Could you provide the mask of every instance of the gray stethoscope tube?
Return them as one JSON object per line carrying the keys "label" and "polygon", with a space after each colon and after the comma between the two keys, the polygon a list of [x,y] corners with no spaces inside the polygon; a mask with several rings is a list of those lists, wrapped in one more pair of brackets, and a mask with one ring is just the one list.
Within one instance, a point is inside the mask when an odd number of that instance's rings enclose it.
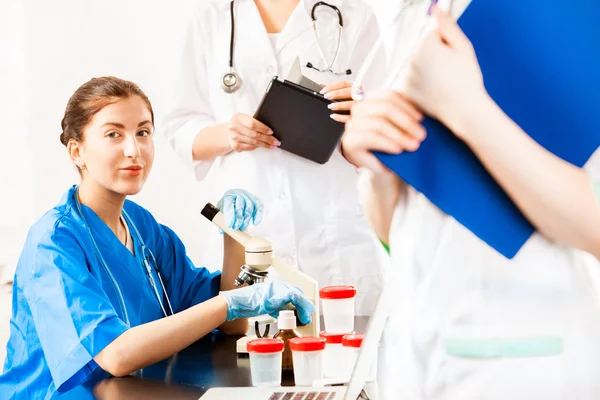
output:
{"label": "gray stethoscope tube", "polygon": [[[165,317],[173,315],[173,311],[169,297],[166,290],[160,273],[157,267],[156,260],[151,250],[147,248],[137,228],[124,209],[122,212],[127,224],[133,231],[135,236],[135,240],[140,244],[142,263],[149,280],[151,286],[159,303]],[[127,310],[122,292],[118,284],[106,262],[96,242],[85,217],[78,196],[79,186],[74,193],[77,210],[81,217],[89,234],[93,244],[95,253],[98,259],[105,270],[114,288],[118,298],[120,307],[126,324],[131,327]],[[158,292],[157,286],[152,273],[152,267],[149,258],[154,262],[154,269],[159,280],[170,313],[168,313]]]}
{"label": "gray stethoscope tube", "polygon": [[[336,62],[340,52],[343,29],[343,18],[341,12],[338,7],[334,6],[322,1],[318,1],[311,9],[311,18],[317,41],[317,46],[321,57],[326,67],[322,69],[317,68],[310,62],[306,63],[306,67],[314,69],[320,72],[330,72],[336,75],[348,75],[352,74],[352,70],[348,69],[342,72],[334,72],[333,67]],[[337,14],[338,20],[338,38],[336,50],[332,62],[328,63],[322,49],[319,35],[317,27],[317,21],[315,11],[320,6],[325,6],[330,8]],[[231,27],[229,57],[229,71],[222,76],[221,83],[221,88],[227,93],[232,93],[238,90],[242,83],[240,76],[235,71],[233,67],[233,59],[235,31],[234,0],[232,0],[230,4]]]}
{"label": "gray stethoscope tube", "polygon": [[[343,18],[341,12],[338,7],[335,6],[322,1],[321,1],[313,5],[311,12],[311,18],[313,23],[313,27],[317,40],[317,47],[321,57],[326,66],[322,69],[317,68],[310,62],[306,63],[306,67],[314,69],[320,72],[330,72],[337,75],[348,75],[352,74],[351,68],[346,70],[346,71],[338,73],[339,72],[334,72],[332,68],[337,60],[341,46],[341,42],[343,30]],[[317,27],[317,20],[315,14],[316,9],[320,6],[325,6],[330,8],[337,14],[338,20],[338,40],[336,50],[332,62],[328,63],[320,45],[321,43]]]}

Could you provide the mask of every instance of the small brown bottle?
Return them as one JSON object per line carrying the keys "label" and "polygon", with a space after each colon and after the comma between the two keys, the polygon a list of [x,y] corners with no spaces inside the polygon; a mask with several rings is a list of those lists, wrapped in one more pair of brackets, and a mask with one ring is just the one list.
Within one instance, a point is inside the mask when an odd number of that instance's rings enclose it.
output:
{"label": "small brown bottle", "polygon": [[279,331],[273,338],[278,338],[284,341],[284,350],[282,354],[282,371],[287,372],[293,372],[293,360],[289,342],[292,339],[300,336],[296,331],[296,319],[294,311],[279,311],[278,324]]}

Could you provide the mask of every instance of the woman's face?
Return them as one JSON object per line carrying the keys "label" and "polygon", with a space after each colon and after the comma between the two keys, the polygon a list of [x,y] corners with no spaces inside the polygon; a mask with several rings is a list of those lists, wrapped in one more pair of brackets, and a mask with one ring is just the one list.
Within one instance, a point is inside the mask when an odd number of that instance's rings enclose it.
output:
{"label": "woman's face", "polygon": [[80,158],[84,166],[82,173],[83,180],[91,180],[98,185],[112,192],[124,195],[133,195],[138,193],[142,188],[149,174],[153,163],[154,155],[153,130],[152,117],[147,105],[139,96],[132,96],[125,99],[120,99],[114,103],[106,106],[96,113],[83,132],[83,141],[78,145]]}

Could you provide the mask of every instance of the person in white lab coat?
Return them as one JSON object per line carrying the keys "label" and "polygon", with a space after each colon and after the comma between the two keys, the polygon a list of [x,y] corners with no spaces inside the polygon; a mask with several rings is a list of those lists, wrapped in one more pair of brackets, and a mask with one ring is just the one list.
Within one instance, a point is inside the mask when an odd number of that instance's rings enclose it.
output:
{"label": "person in white lab coat", "polygon": [[[338,59],[329,71],[322,72],[305,66],[309,63],[322,70],[331,62],[338,43],[338,16],[327,6],[317,6],[316,13],[320,44],[313,29],[311,11],[317,0],[237,0],[233,3],[235,32],[233,40],[232,64],[242,83],[238,90],[230,94],[222,89],[221,82],[225,73],[229,72],[232,2],[228,0],[202,1],[188,28],[180,72],[176,77],[174,102],[171,106],[164,125],[166,136],[177,153],[193,169],[197,180],[203,180],[211,168],[216,168],[216,181],[224,187],[240,187],[254,193],[264,201],[264,216],[260,227],[250,227],[250,234],[264,237],[273,243],[275,253],[317,280],[321,287],[333,284],[353,284],[357,286],[357,312],[366,316],[370,313],[381,287],[383,266],[387,257],[364,217],[356,186],[358,173],[337,149],[327,164],[321,165],[281,150],[268,127],[252,118],[270,81],[275,75],[285,77],[298,56],[305,76],[324,86],[325,95],[333,99],[344,99],[333,112],[332,118],[343,124],[348,117],[334,112],[349,109],[353,103],[350,95],[351,81],[379,35],[377,22],[369,6],[360,0],[329,0],[328,4],[335,6],[340,10],[344,23]],[[381,73],[373,73],[371,82],[374,87]],[[385,56],[375,63],[384,68]],[[323,50],[325,62],[319,53],[319,43]]]}
{"label": "person in white lab coat", "polygon": [[[426,37],[412,59],[403,93],[394,91],[370,98],[353,108],[342,143],[344,154],[358,166],[369,168],[372,172],[368,205],[379,218],[372,220],[381,237],[390,239],[392,260],[391,271],[399,286],[397,304],[393,309],[382,345],[383,366],[379,382],[384,398],[432,399],[600,399],[600,381],[597,376],[600,365],[600,310],[590,274],[600,267],[600,207],[592,187],[600,182],[600,150],[596,152],[583,168],[575,167],[542,148],[506,115],[487,94],[473,47],[456,23],[445,13],[437,12],[439,27]],[[384,167],[370,152],[376,150],[394,154],[417,150],[426,135],[420,123],[421,111],[439,120],[469,146],[537,231],[512,260],[506,259]]]}

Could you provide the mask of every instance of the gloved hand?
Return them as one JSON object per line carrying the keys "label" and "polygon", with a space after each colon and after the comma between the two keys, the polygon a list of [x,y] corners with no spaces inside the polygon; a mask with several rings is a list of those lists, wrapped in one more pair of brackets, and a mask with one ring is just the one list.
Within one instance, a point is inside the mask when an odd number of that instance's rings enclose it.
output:
{"label": "gloved hand", "polygon": [[226,291],[220,293],[226,300],[228,305],[227,322],[239,318],[245,318],[252,317],[264,314],[268,314],[277,319],[279,311],[288,309],[285,307],[291,302],[296,308],[296,312],[298,317],[302,323],[307,324],[312,321],[311,313],[314,312],[314,305],[304,297],[301,290],[281,280],[272,280],[237,289]]}
{"label": "gloved hand", "polygon": [[263,204],[259,198],[252,194],[242,189],[233,189],[227,191],[219,201],[216,206],[224,215],[225,222],[230,228],[242,231],[246,230],[251,221],[256,226],[262,221]]}

